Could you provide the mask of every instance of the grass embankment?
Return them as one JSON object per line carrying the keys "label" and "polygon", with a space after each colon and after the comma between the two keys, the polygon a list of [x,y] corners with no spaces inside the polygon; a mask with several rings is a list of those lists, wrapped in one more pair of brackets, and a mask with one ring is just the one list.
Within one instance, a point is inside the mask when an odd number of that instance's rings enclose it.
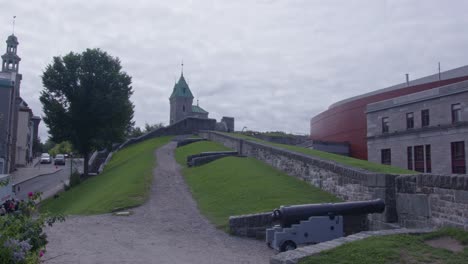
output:
{"label": "grass embankment", "polygon": [[430,239],[447,236],[457,240],[463,245],[468,245],[468,232],[456,229],[443,229],[436,232],[422,235],[399,235],[378,237],[374,237],[355,242],[349,243],[331,250],[323,252],[315,256],[311,256],[300,262],[302,264],[322,263],[345,264],[352,264],[356,263],[365,264],[384,264],[403,263],[420,264],[424,263],[443,264],[463,264],[468,263],[468,248],[465,247],[463,251],[455,253],[446,249],[434,248],[424,242]]}
{"label": "grass embankment", "polygon": [[229,216],[263,212],[267,212],[281,205],[340,201],[336,197],[295,178],[287,175],[264,163],[252,158],[229,157],[220,159],[198,167],[186,168],[186,156],[207,151],[230,150],[220,144],[206,141],[194,143],[176,149],[176,160],[184,167],[183,173],[195,199],[201,211],[213,223],[218,227],[226,230]]}
{"label": "grass embankment", "polygon": [[161,137],[148,140],[125,148],[114,154],[111,160],[102,173],[83,182],[79,185],[61,194],[59,198],[45,200],[41,206],[41,211],[48,211],[56,213],[71,214],[94,214],[107,213],[119,209],[137,206],[143,203],[148,197],[152,181],[152,171],[154,167],[156,159],[155,160],[154,150],[168,142],[171,137]]}
{"label": "grass embankment", "polygon": [[239,133],[224,133],[224,134],[236,137],[254,141],[266,144],[277,147],[286,149],[308,155],[315,156],[320,158],[337,162],[342,164],[367,170],[373,172],[381,173],[398,174],[416,174],[417,172],[397,167],[380,164],[345,156],[321,151],[302,147],[290,145],[275,143],[270,142],[253,137],[244,135]]}

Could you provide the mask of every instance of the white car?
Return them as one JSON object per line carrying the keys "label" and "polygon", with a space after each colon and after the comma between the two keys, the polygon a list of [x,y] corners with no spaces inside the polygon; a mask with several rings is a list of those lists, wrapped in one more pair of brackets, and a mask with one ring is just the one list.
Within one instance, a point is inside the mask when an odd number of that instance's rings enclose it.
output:
{"label": "white car", "polygon": [[52,160],[49,154],[47,153],[42,153],[41,155],[40,162],[41,164],[45,163],[49,164],[52,163]]}

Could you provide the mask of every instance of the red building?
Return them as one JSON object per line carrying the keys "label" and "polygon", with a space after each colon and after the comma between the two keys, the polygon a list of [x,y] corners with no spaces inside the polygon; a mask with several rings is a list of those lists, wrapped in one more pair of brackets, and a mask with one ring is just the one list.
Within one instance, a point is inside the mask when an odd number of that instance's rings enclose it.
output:
{"label": "red building", "polygon": [[414,80],[408,83],[404,83],[393,86],[343,100],[331,105],[328,109],[312,118],[310,122],[310,139],[317,140],[335,142],[348,142],[350,147],[350,155],[353,157],[367,160],[367,141],[366,137],[367,131],[366,115],[365,111],[368,104],[396,97],[430,89],[441,86],[468,80],[468,66],[464,66],[452,70]]}

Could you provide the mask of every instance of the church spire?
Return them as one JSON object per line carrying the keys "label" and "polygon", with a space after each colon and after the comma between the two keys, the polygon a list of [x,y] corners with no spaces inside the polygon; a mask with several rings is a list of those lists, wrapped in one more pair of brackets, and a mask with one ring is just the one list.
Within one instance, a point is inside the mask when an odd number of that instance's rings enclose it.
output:
{"label": "church spire", "polygon": [[17,37],[13,34],[7,38],[6,42],[7,46],[5,54],[1,56],[2,60],[2,72],[18,72],[19,68],[19,63],[21,59],[17,54],[17,47],[19,43]]}
{"label": "church spire", "polygon": [[181,68],[181,76],[183,76],[183,68],[184,64],[182,59]]}
{"label": "church spire", "polygon": [[15,24],[16,16],[17,15],[13,16],[12,27],[12,35],[14,35],[15,28]]}

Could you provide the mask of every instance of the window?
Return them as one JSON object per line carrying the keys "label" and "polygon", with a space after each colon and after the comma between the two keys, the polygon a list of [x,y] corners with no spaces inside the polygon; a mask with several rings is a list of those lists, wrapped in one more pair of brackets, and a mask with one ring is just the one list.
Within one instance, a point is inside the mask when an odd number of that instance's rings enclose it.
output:
{"label": "window", "polygon": [[461,142],[452,142],[451,144],[451,148],[452,168],[452,173],[461,174],[465,174],[466,172],[465,151],[465,146],[464,141],[459,141]]}
{"label": "window", "polygon": [[183,105],[183,109],[182,107],[183,112],[185,112],[185,105]]}
{"label": "window", "polygon": [[432,172],[431,165],[431,145],[425,145],[425,152],[426,168],[426,173],[430,173]]}
{"label": "window", "polygon": [[452,123],[460,122],[461,120],[461,106],[458,102],[458,104],[453,104],[452,107]]}
{"label": "window", "polygon": [[414,128],[414,115],[411,111],[411,113],[407,113],[406,115],[406,119],[407,129],[410,129]]}
{"label": "window", "polygon": [[425,168],[424,164],[425,160],[424,153],[424,146],[420,145],[421,146],[414,146],[414,170],[420,172],[424,172]]}
{"label": "window", "polygon": [[389,126],[388,117],[383,117],[382,120],[382,133],[388,133],[389,131]]}
{"label": "window", "polygon": [[381,162],[382,164],[391,165],[391,149],[382,149],[381,152]]}
{"label": "window", "polygon": [[429,113],[429,109],[426,109],[421,111],[421,125],[422,127],[426,127],[429,126],[430,122]]}
{"label": "window", "polygon": [[410,146],[408,147],[407,148],[407,165],[409,170],[413,170],[413,153],[412,149],[413,150],[411,146]]}

